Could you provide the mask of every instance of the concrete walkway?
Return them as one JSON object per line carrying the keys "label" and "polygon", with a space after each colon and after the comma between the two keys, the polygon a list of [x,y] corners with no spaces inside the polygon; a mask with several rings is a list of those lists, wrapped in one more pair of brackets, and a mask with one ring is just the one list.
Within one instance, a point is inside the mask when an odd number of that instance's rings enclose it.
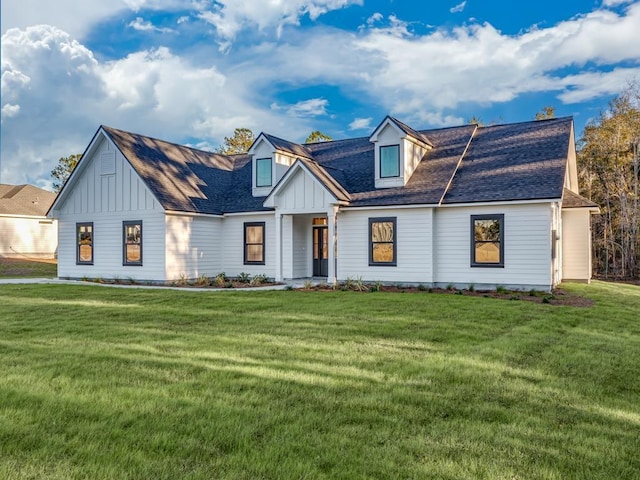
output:
{"label": "concrete walkway", "polygon": [[134,285],[89,282],[78,280],[65,280],[54,278],[0,278],[0,285],[7,284],[55,284],[84,285],[102,287],[124,288],[137,289],[156,289],[188,291],[217,292],[229,292],[280,290],[285,290],[289,288],[303,288],[304,284],[304,279],[291,281],[281,284],[256,287],[236,288],[219,288],[209,287],[205,288],[195,287],[185,287],[133,284]]}

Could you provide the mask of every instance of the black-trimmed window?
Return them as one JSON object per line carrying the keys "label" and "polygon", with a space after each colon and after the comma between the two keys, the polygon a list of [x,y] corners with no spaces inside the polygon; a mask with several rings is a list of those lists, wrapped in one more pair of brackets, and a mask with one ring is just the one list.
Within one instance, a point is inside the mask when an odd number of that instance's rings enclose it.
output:
{"label": "black-trimmed window", "polygon": [[80,265],[93,265],[94,260],[93,231],[93,222],[88,222],[86,223],[76,223],[77,250],[76,253],[76,263]]}
{"label": "black-trimmed window", "polygon": [[256,187],[268,187],[272,185],[272,160],[269,156],[269,158],[262,158],[256,159],[256,181],[255,183]]}
{"label": "black-trimmed window", "polygon": [[136,221],[123,221],[123,266],[141,266],[143,262],[142,226],[142,220]]}
{"label": "black-trimmed window", "polygon": [[397,246],[396,217],[380,217],[369,219],[369,266],[397,266]]}
{"label": "black-trimmed window", "polygon": [[383,178],[396,177],[400,176],[400,166],[399,145],[390,145],[386,146],[381,146],[379,151],[380,157],[380,177]]}
{"label": "black-trimmed window", "polygon": [[490,215],[471,215],[471,267],[504,267],[504,214],[494,214]]}
{"label": "black-trimmed window", "polygon": [[244,265],[265,265],[265,222],[244,222]]}

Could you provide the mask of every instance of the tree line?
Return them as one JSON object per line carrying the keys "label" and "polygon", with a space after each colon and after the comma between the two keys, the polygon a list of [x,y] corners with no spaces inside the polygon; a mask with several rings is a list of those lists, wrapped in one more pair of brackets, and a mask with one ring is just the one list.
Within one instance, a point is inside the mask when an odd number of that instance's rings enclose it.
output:
{"label": "tree line", "polygon": [[607,278],[626,279],[640,279],[640,214],[639,209],[640,119],[640,85],[636,80],[609,102],[608,106],[595,118],[588,122],[578,143],[578,165],[581,189],[581,194],[599,205],[602,213],[592,217],[593,266],[595,275]]}

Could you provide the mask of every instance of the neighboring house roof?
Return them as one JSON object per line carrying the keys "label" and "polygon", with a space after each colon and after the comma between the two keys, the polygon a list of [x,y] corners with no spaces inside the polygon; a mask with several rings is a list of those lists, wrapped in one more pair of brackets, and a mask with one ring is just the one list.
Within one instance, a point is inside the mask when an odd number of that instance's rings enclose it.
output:
{"label": "neighboring house roof", "polygon": [[[261,133],[276,149],[296,156],[307,168],[335,197],[351,206],[370,206],[428,204],[449,204],[562,198],[572,126],[572,118],[563,118],[484,127],[472,125],[416,131],[389,116],[406,134],[423,139],[434,147],[426,153],[405,186],[379,189],[375,188],[374,144],[365,137],[301,145]],[[166,210],[211,214],[271,210],[263,206],[265,197],[252,197],[251,155],[227,155],[212,153],[104,126],[103,130],[130,163]]]}
{"label": "neighboring house roof", "polygon": [[56,198],[56,194],[39,188],[34,186],[25,184],[21,185],[16,185],[0,184],[0,214],[11,215],[45,216],[50,207]]}
{"label": "neighboring house roof", "polygon": [[564,188],[562,200],[562,209],[571,208],[588,208],[592,210],[600,210],[597,204],[582,196],[566,188]]}

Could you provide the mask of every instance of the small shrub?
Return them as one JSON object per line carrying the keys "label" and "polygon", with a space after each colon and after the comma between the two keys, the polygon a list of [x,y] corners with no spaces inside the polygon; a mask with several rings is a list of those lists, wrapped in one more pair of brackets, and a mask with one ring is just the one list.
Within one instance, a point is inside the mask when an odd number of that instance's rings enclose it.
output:
{"label": "small shrub", "polygon": [[417,288],[420,291],[427,291],[428,289],[425,285],[421,284],[419,284]]}
{"label": "small shrub", "polygon": [[515,300],[520,300],[520,297],[516,295],[511,295],[510,300],[514,301]]}
{"label": "small shrub", "polygon": [[245,272],[240,272],[236,278],[237,281],[241,283],[250,283],[251,279],[251,275],[250,274]]}
{"label": "small shrub", "polygon": [[289,291],[293,290],[293,287],[290,285],[286,285],[284,289],[287,291]]}
{"label": "small shrub", "polygon": [[394,286],[398,289],[402,290],[404,288],[404,284],[402,283],[398,283]]}
{"label": "small shrub", "polygon": [[458,295],[462,295],[464,294],[462,290],[456,290],[454,294]]}
{"label": "small shrub", "polygon": [[549,296],[544,296],[542,300],[542,303],[548,304],[551,303],[551,297]]}
{"label": "small shrub", "polygon": [[105,283],[104,282],[104,280],[100,277],[99,277],[95,279],[95,282],[101,284]]}
{"label": "small shrub", "polygon": [[343,290],[349,290],[353,288],[354,286],[355,281],[350,277],[347,277],[346,281],[345,281]]}
{"label": "small shrub", "polygon": [[303,284],[303,289],[305,290],[309,290],[313,289],[314,286],[312,281],[310,280],[305,280]]}
{"label": "small shrub", "polygon": [[446,286],[446,290],[450,291],[455,290],[454,284],[450,283]]}
{"label": "small shrub", "polygon": [[383,285],[381,281],[375,281],[370,287],[370,291],[373,292],[378,292],[382,290],[382,287]]}
{"label": "small shrub", "polygon": [[368,286],[363,282],[362,277],[358,277],[358,278],[354,283],[354,287],[353,285],[354,290],[361,292],[369,291],[368,290]]}
{"label": "small shrub", "polygon": [[533,297],[537,296],[537,292],[533,289],[531,289],[528,294],[528,295]]}
{"label": "small shrub", "polygon": [[128,284],[132,285],[136,285],[137,283],[137,281],[132,277],[128,277],[127,280]]}
{"label": "small shrub", "polygon": [[219,287],[224,287],[226,283],[227,283],[229,279],[228,278],[224,272],[221,272],[216,275],[215,280],[215,285]]}
{"label": "small shrub", "polygon": [[268,281],[268,277],[267,276],[263,274],[258,274],[260,275],[255,275],[251,280],[250,284],[254,286],[259,286]]}
{"label": "small shrub", "polygon": [[468,288],[468,291],[471,292],[475,292],[475,286],[474,284],[470,284]]}
{"label": "small shrub", "polygon": [[185,273],[181,273],[178,279],[178,280],[175,281],[175,285],[178,286],[183,287],[188,285],[188,281],[187,277]]}
{"label": "small shrub", "polygon": [[87,276],[83,276],[81,279],[81,281],[85,282],[89,282],[90,280]]}
{"label": "small shrub", "polygon": [[230,281],[226,281],[223,286],[225,287],[223,288],[233,288],[233,283]]}
{"label": "small shrub", "polygon": [[496,288],[496,292],[501,294],[505,294],[509,293],[509,290],[507,289],[502,285],[498,285]]}
{"label": "small shrub", "polygon": [[209,286],[211,282],[210,281],[209,277],[204,274],[200,274],[202,275],[199,275],[195,282],[195,285],[200,286]]}

